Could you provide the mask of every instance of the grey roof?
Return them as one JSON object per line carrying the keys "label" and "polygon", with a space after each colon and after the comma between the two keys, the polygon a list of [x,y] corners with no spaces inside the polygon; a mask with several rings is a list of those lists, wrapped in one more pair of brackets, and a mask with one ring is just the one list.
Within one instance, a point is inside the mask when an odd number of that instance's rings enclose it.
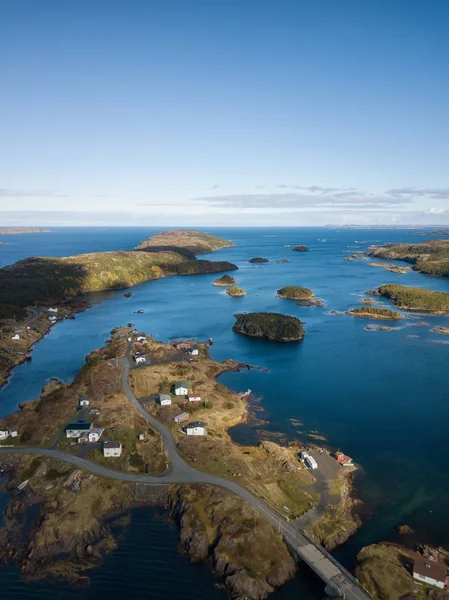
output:
{"label": "grey roof", "polygon": [[80,401],[84,400],[88,400],[88,396],[87,395],[83,395],[81,396],[80,397]]}
{"label": "grey roof", "polygon": [[108,448],[121,448],[121,444],[122,445],[120,441],[105,441],[103,447]]}
{"label": "grey roof", "polygon": [[159,400],[171,400],[172,398],[170,394],[159,394]]}
{"label": "grey roof", "polygon": [[93,425],[92,423],[82,422],[84,423],[72,423],[68,424],[65,428],[66,432],[68,430],[74,430],[87,431],[91,429]]}
{"label": "grey roof", "polygon": [[104,429],[102,428],[93,428],[89,431],[92,433],[96,433],[100,435],[103,433]]}
{"label": "grey roof", "polygon": [[197,422],[193,422],[184,426],[187,428],[204,427],[206,427],[205,426],[204,422],[198,421]]}
{"label": "grey roof", "polygon": [[187,388],[188,390],[188,383],[184,380],[180,380],[174,384],[174,388],[177,389],[181,387]]}

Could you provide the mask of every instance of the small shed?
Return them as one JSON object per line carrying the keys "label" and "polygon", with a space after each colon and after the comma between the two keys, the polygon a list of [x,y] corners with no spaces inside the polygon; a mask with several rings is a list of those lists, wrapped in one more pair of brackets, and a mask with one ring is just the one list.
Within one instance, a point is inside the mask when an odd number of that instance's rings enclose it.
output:
{"label": "small shed", "polygon": [[432,585],[441,589],[444,589],[446,580],[446,573],[447,571],[446,566],[442,563],[422,557],[417,557],[414,563],[413,572],[413,577],[419,581],[425,583]]}
{"label": "small shed", "polygon": [[183,380],[176,382],[174,385],[174,391],[175,395],[180,396],[186,396],[188,393],[188,383],[184,380]]}
{"label": "small shed", "polygon": [[143,441],[145,439],[145,435],[142,433],[140,433],[138,437],[139,441]]}
{"label": "small shed", "polygon": [[19,334],[16,334],[10,338],[15,341],[20,340],[20,338]]}
{"label": "small shed", "polygon": [[18,433],[16,429],[12,428],[9,429],[10,436],[14,438],[14,437],[18,437]]}
{"label": "small shed", "polygon": [[58,308],[47,308],[47,312],[52,313],[58,313]]}
{"label": "small shed", "polygon": [[201,436],[207,435],[207,431],[206,427],[204,423],[200,421],[198,421],[189,424],[183,427],[183,431],[188,435],[192,435]]}
{"label": "small shed", "polygon": [[175,422],[180,423],[185,421],[189,419],[190,415],[189,413],[185,412],[182,413],[174,417]]}
{"label": "small shed", "polygon": [[103,445],[103,455],[106,457],[120,457],[122,453],[122,443],[119,441],[105,441]]}
{"label": "small shed", "polygon": [[79,403],[80,407],[89,406],[90,403],[88,397],[86,396],[82,396],[80,397],[80,401]]}
{"label": "small shed", "polygon": [[135,339],[139,342],[146,342],[146,337],[144,336],[139,336]]}
{"label": "small shed", "polygon": [[201,402],[201,396],[197,396],[189,395],[188,397],[188,401],[191,402]]}
{"label": "small shed", "polygon": [[161,406],[167,406],[172,404],[172,399],[170,395],[171,394],[159,394],[158,397],[158,401]]}
{"label": "small shed", "polygon": [[88,433],[88,441],[92,443],[93,442],[98,442],[102,435],[105,429],[101,428],[92,428]]}

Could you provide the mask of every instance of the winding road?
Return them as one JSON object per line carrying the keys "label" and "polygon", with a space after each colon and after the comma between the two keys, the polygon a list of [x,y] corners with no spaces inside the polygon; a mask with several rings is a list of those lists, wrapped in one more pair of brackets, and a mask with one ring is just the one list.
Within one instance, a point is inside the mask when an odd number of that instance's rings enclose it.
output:
{"label": "winding road", "polygon": [[0,447],[0,455],[23,454],[30,454],[48,457],[62,461],[99,476],[138,484],[171,484],[192,483],[219,486],[235,494],[245,501],[279,532],[294,551],[336,595],[349,600],[372,600],[370,595],[365,591],[354,577],[347,571],[315,540],[305,531],[294,527],[264,501],[245,488],[226,478],[211,475],[193,468],[178,453],[176,444],[169,428],[150,415],[137,400],[129,384],[130,361],[128,355],[118,361],[124,367],[121,379],[122,390],[135,408],[163,437],[171,464],[171,472],[157,476],[114,471],[87,460],[56,449],[16,447]]}

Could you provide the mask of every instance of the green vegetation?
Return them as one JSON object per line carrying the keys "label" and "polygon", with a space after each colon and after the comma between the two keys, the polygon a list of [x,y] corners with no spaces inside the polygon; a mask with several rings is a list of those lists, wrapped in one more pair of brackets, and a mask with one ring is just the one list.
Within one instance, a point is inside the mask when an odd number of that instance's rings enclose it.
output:
{"label": "green vegetation", "polygon": [[185,250],[198,254],[203,254],[213,252],[223,248],[236,246],[234,243],[209,234],[193,230],[180,230],[171,230],[163,231],[151,237],[140,243],[137,247],[138,250],[145,250],[152,247],[167,248],[167,247]]}
{"label": "green vegetation", "polygon": [[230,286],[234,286],[236,285],[236,281],[233,277],[228,275],[224,275],[224,276],[217,278],[213,283],[213,285],[217,286],[221,286],[225,287]]}
{"label": "green vegetation", "polygon": [[160,278],[167,274],[176,272],[176,265],[185,259],[174,252],[152,253],[118,251],[115,252],[94,253],[62,258],[34,257],[22,260],[12,265],[0,269],[0,303],[3,315],[10,307],[31,305],[36,302],[61,301],[89,292],[111,289],[122,289],[148,280]]}
{"label": "green vegetation", "polygon": [[380,287],[372,292],[373,295],[379,295],[386,298],[392,302],[396,307],[409,310],[444,312],[449,312],[449,293],[430,290],[417,287],[411,287],[395,284],[387,284]]}
{"label": "green vegetation", "polygon": [[223,261],[193,260],[184,261],[176,265],[176,273],[180,275],[190,275],[199,274],[216,273],[226,271],[238,270],[237,266],[227,261]]}
{"label": "green vegetation", "polygon": [[314,294],[310,289],[304,287],[296,286],[287,286],[277,290],[278,297],[282,298],[296,300],[311,299]]}
{"label": "green vegetation", "polygon": [[421,243],[413,244],[388,244],[384,246],[376,247],[369,249],[367,254],[372,257],[376,257],[388,260],[400,260],[414,264],[413,269],[424,274],[445,277],[449,277],[449,240],[432,240]]}
{"label": "green vegetation", "polygon": [[240,297],[246,295],[246,292],[242,288],[234,286],[227,288],[226,292],[229,296],[234,297]]}
{"label": "green vegetation", "polygon": [[304,336],[305,332],[300,320],[294,317],[277,313],[261,312],[263,313],[235,314],[237,320],[233,327],[233,330],[248,336],[265,338],[276,341],[288,342],[301,340]]}
{"label": "green vegetation", "polygon": [[401,314],[395,311],[388,309],[370,306],[363,306],[354,308],[347,312],[348,315],[363,317],[368,317],[376,319],[387,320],[393,320],[402,319],[403,317]]}

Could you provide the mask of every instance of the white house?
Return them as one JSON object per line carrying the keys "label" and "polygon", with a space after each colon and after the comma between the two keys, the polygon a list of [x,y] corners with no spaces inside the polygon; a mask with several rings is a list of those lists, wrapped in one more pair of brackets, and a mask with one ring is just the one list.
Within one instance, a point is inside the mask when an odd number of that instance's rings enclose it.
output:
{"label": "white house", "polygon": [[174,391],[175,395],[180,396],[186,396],[188,393],[188,384],[186,381],[182,380],[174,384]]}
{"label": "white house", "polygon": [[78,438],[92,429],[93,425],[92,423],[82,422],[80,423],[71,423],[66,426],[65,430],[67,438]]}
{"label": "white house", "polygon": [[198,349],[193,349],[189,351],[189,354],[193,356],[197,356],[199,353]]}
{"label": "white house", "polygon": [[57,317],[55,316],[50,316],[49,319],[50,322],[55,323],[57,321]]}
{"label": "white house", "polygon": [[189,394],[188,399],[188,401],[191,402],[201,402],[201,397],[199,396],[190,396]]}
{"label": "white house", "polygon": [[146,342],[146,337],[144,336],[139,336],[135,339],[139,342]]}
{"label": "white house", "polygon": [[9,429],[3,430],[4,429],[0,429],[0,440],[3,440],[8,438],[10,434],[10,433]]}
{"label": "white house", "polygon": [[167,406],[172,404],[172,400],[170,395],[168,394],[159,394],[158,397],[159,404],[162,406]]}
{"label": "white house", "polygon": [[143,441],[145,439],[145,435],[142,433],[140,433],[138,437],[139,441]]}
{"label": "white house", "polygon": [[87,396],[81,396],[80,399],[79,405],[80,407],[89,406],[90,403]]}
{"label": "white house", "polygon": [[207,435],[207,431],[206,427],[204,423],[200,421],[196,422],[194,422],[187,425],[183,427],[183,431],[188,435],[195,435],[200,436]]}
{"label": "white house", "polygon": [[9,432],[11,437],[13,437],[13,438],[18,436],[18,433],[16,429],[12,428],[10,428]]}
{"label": "white house", "polygon": [[134,359],[137,365],[138,364],[142,364],[146,362],[146,360],[145,356],[140,355],[136,355],[135,354]]}
{"label": "white house", "polygon": [[19,340],[20,340],[20,338],[19,334],[15,334],[15,335],[11,337],[11,339],[16,341]]}
{"label": "white house", "polygon": [[175,422],[179,423],[184,421],[188,420],[190,416],[189,413],[185,412],[182,413],[174,417]]}
{"label": "white house", "polygon": [[93,442],[98,442],[102,435],[105,429],[101,428],[92,428],[88,433],[88,441],[92,443]]}
{"label": "white house", "polygon": [[419,557],[414,561],[413,576],[418,581],[432,585],[441,589],[444,589],[446,580],[446,567],[443,563],[437,562],[423,557]]}
{"label": "white house", "polygon": [[58,313],[58,308],[49,308],[48,307],[47,312],[52,313]]}
{"label": "white house", "polygon": [[122,453],[122,443],[119,441],[105,441],[103,445],[103,453],[105,457],[120,457]]}

